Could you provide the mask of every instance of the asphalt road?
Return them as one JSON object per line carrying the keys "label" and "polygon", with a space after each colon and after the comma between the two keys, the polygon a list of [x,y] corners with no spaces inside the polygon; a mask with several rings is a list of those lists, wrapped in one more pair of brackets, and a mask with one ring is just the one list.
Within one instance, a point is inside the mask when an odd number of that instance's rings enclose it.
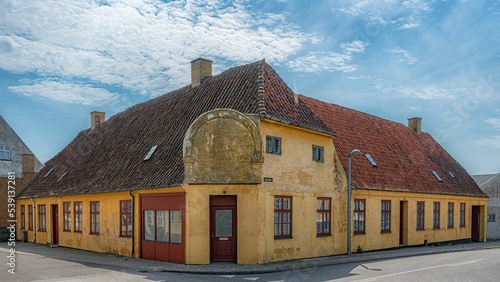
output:
{"label": "asphalt road", "polygon": [[[0,281],[152,281],[201,281],[205,282],[216,281],[236,282],[255,281],[291,282],[296,281],[434,281],[499,281],[500,273],[500,249],[492,249],[448,253],[375,261],[367,263],[354,263],[320,267],[286,272],[250,275],[199,275],[149,271],[145,272],[136,269],[114,266],[104,266],[97,261],[93,263],[77,263],[40,255],[20,252],[16,253],[16,275],[8,272],[9,266],[5,264],[1,269]],[[2,253],[2,257],[9,254]]]}

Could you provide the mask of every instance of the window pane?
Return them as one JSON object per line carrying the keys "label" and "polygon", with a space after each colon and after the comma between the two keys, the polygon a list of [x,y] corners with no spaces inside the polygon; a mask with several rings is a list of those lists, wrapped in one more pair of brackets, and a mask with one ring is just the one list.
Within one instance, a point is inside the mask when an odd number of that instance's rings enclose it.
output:
{"label": "window pane", "polygon": [[147,240],[154,241],[155,239],[155,224],[154,220],[155,218],[155,214],[154,210],[145,210],[144,215],[144,239]]}
{"label": "window pane", "polygon": [[170,228],[171,235],[170,240],[171,243],[182,243],[182,211],[180,210],[174,210],[170,211],[171,215]]}
{"label": "window pane", "polygon": [[283,223],[290,223],[291,221],[291,216],[290,212],[283,212]]}
{"label": "window pane", "polygon": [[317,216],[317,233],[322,233],[323,219],[323,215],[322,213],[318,213]]}
{"label": "window pane", "polygon": [[168,227],[169,220],[168,222],[169,216],[169,211],[165,210],[157,210],[156,213],[156,241],[164,242],[168,242],[169,240],[169,233]]}
{"label": "window pane", "polygon": [[282,202],[281,198],[275,198],[275,209],[282,209]]}
{"label": "window pane", "polygon": [[283,209],[290,209],[290,198],[283,198]]}
{"label": "window pane", "polygon": [[232,210],[216,210],[215,213],[215,236],[218,237],[232,237]]}

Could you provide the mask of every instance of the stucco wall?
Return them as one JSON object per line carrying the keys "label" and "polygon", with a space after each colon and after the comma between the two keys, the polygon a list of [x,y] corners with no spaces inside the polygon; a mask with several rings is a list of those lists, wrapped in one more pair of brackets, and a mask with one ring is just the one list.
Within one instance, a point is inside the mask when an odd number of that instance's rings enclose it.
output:
{"label": "stucco wall", "polygon": [[495,240],[500,239],[500,198],[490,198],[488,202],[488,204],[487,213],[491,213],[495,214],[495,222],[487,222],[487,239],[490,240]]}
{"label": "stucco wall", "polygon": [[[476,198],[456,196],[378,191],[353,189],[353,203],[355,199],[366,199],[365,225],[366,224],[365,234],[353,234],[352,251],[356,252],[359,245],[364,251],[397,247],[399,246],[400,222],[400,203],[405,202],[405,212],[403,216],[403,221],[406,225],[404,236],[404,245],[422,245],[426,241],[430,243],[442,242],[465,239],[471,238],[471,213],[473,205],[482,206],[481,217],[482,221],[480,225],[481,230],[480,235],[481,241],[485,240],[485,217],[484,212],[487,202],[487,198]],[[381,233],[381,200],[391,200],[391,233]],[[416,230],[417,201],[421,201],[425,202],[424,223],[424,230]],[[433,202],[440,202],[440,228],[437,230],[433,230]],[[454,227],[449,229],[447,225],[448,211],[448,202],[454,202]],[[460,203],[466,203],[466,227],[460,227]]]}
{"label": "stucco wall", "polygon": [[[34,215],[35,227],[33,231],[28,231],[28,241],[33,242],[36,234],[36,243],[43,244],[53,244],[52,237],[54,228],[53,223],[52,205],[58,205],[58,217],[59,245],[99,252],[111,253],[128,256],[131,254],[131,238],[120,237],[120,200],[131,200],[129,193],[122,192],[118,193],[89,194],[82,197],[81,195],[72,196],[35,199],[35,211]],[[100,230],[99,235],[94,235],[90,234],[90,201],[98,201],[100,204]],[[82,201],[82,232],[74,232],[74,201]],[[63,202],[71,202],[71,231],[63,231],[64,225]],[[39,231],[40,225],[38,211],[39,205],[46,205],[46,231]],[[18,222],[21,221],[20,205],[25,205],[26,213],[25,220],[28,221],[28,205],[32,204],[30,199],[21,199],[17,201],[18,209]],[[18,229],[18,239],[21,239],[21,232],[25,230]],[[26,228],[28,228],[28,222],[26,222]]]}

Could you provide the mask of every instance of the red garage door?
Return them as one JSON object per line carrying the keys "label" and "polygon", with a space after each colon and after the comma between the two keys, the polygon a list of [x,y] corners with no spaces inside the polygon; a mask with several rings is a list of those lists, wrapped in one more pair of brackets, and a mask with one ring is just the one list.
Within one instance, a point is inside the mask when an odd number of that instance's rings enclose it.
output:
{"label": "red garage door", "polygon": [[141,195],[141,257],[147,259],[180,263],[185,263],[185,226],[184,220],[185,212],[185,194],[163,194],[159,195]]}

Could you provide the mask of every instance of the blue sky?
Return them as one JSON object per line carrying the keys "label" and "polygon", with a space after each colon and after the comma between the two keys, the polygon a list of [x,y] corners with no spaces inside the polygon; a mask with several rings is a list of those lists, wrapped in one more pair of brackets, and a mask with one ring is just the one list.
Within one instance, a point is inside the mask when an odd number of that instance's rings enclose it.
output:
{"label": "blue sky", "polygon": [[0,113],[42,162],[46,162],[61,150],[82,130],[89,127],[91,110],[104,111],[109,117],[133,105],[186,85],[190,79],[190,61],[202,56],[214,61],[214,75],[230,67],[265,59],[295,92],[406,124],[408,117],[418,116],[423,118],[423,130],[429,133],[472,174],[499,173],[500,166],[500,1],[357,0],[304,1],[300,0],[222,1],[214,0],[174,1],[138,0],[81,1],[71,0],[3,0],[0,9]]}

